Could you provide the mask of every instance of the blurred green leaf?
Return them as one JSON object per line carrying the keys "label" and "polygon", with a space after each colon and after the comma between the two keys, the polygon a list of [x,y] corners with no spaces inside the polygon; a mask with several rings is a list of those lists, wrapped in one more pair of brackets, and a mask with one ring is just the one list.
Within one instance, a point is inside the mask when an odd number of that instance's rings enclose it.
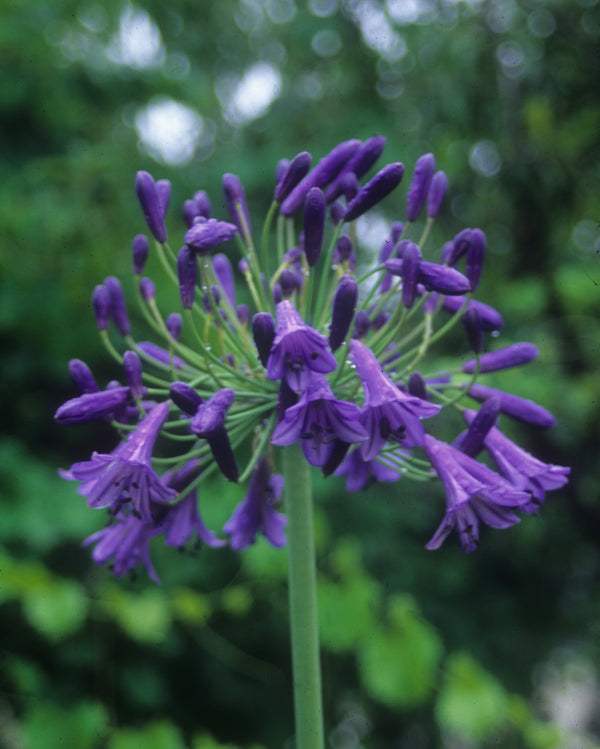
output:
{"label": "blurred green leaf", "polygon": [[94,702],[83,702],[71,706],[68,710],[49,703],[43,703],[34,707],[26,714],[23,727],[26,745],[26,749],[38,749],[42,747],[46,749],[93,749],[103,744],[103,738],[107,729],[108,717],[105,709],[101,704]]}
{"label": "blurred green leaf", "polygon": [[60,581],[55,578],[48,587],[36,586],[31,590],[23,593],[23,605],[25,614],[30,623],[42,634],[49,639],[57,640],[76,632],[84,623],[88,608],[88,599],[82,588],[76,583],[69,581]]}
{"label": "blurred green leaf", "polygon": [[100,603],[110,615],[132,639],[142,643],[153,644],[162,642],[167,635],[171,624],[171,613],[168,600],[165,593],[161,589],[151,588],[145,590],[138,594],[129,593],[119,588],[117,584],[109,583],[102,588]]}
{"label": "blurred green leaf", "polygon": [[442,731],[462,736],[469,740],[481,741],[508,722],[510,701],[507,693],[498,681],[488,673],[466,653],[454,653],[449,656],[445,664],[444,678],[435,708],[436,719]]}
{"label": "blurred green leaf", "polygon": [[170,594],[170,602],[173,615],[187,624],[194,625],[198,625],[203,623],[208,620],[212,612],[212,607],[208,597],[201,594],[189,588],[177,588]]}
{"label": "blurred green leaf", "polygon": [[361,678],[372,697],[390,706],[411,707],[423,703],[431,694],[437,680],[438,667],[443,651],[441,639],[434,628],[423,619],[413,599],[409,596],[396,595],[389,599],[388,608],[389,625],[386,629],[379,628],[371,632],[370,636],[361,642],[358,653]]}
{"label": "blurred green leaf", "polygon": [[118,729],[112,733],[107,745],[108,749],[186,749],[181,733],[173,724],[166,721],[156,721],[140,729]]}

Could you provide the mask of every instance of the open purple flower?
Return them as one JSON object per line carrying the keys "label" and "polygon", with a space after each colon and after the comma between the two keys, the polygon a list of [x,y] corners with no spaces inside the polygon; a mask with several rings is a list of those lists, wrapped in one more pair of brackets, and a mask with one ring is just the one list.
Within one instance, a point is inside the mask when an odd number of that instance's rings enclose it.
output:
{"label": "open purple flower", "polygon": [[[536,512],[544,499],[546,491],[560,488],[567,483],[570,468],[542,462],[518,446],[494,426],[488,432],[484,440],[484,444],[499,471],[517,490],[531,492],[531,501],[520,508],[523,512],[531,513]],[[470,426],[476,417],[476,413],[467,409],[463,414],[465,420]]]}
{"label": "open purple flower", "polygon": [[334,450],[334,440],[340,440],[346,443],[362,442],[368,439],[368,434],[359,422],[360,409],[354,404],[336,399],[324,377],[316,374],[311,376],[306,388],[297,404],[287,409],[282,420],[276,428],[271,439],[272,444],[286,446],[302,439],[302,450],[307,461],[313,466],[322,467],[328,462]]}
{"label": "open purple flower", "polygon": [[501,529],[509,527],[520,521],[514,513],[514,509],[521,509],[529,503],[531,498],[527,492],[518,490],[501,476],[455,448],[427,435],[425,439],[424,448],[446,491],[447,510],[442,522],[426,548],[432,550],[438,549],[453,529],[457,531],[461,548],[466,552],[474,551],[478,544],[480,520],[492,527]]}
{"label": "open purple flower", "polygon": [[287,541],[283,530],[287,521],[284,515],[276,511],[275,507],[279,501],[283,487],[283,478],[272,473],[267,457],[261,456],[258,461],[245,499],[237,506],[232,516],[224,527],[224,531],[231,536],[231,546],[235,551],[239,551],[251,545],[260,531],[269,543],[278,548],[284,546]]}
{"label": "open purple flower", "polygon": [[73,477],[84,482],[78,489],[79,493],[88,498],[88,505],[95,508],[117,507],[126,500],[131,500],[136,515],[148,521],[152,519],[151,502],[165,503],[174,499],[177,493],[163,484],[151,466],[151,455],[157,437],[169,414],[170,404],[167,400],[153,408],[140,423],[135,431],[110,454],[94,453],[91,460],[74,464],[70,469]]}
{"label": "open purple flower", "polygon": [[267,365],[267,377],[272,380],[279,380],[284,377],[293,391],[302,392],[306,388],[309,370],[320,373],[327,373],[336,369],[337,363],[334,356],[327,348],[327,338],[304,322],[290,301],[284,300],[277,305],[277,328]]}
{"label": "open purple flower", "polygon": [[368,434],[368,440],[360,447],[363,459],[369,461],[374,459],[388,440],[401,443],[403,447],[412,447],[424,444],[425,434],[420,419],[432,417],[440,411],[441,407],[405,393],[399,389],[383,371],[377,359],[367,346],[354,338],[350,345],[350,355],[363,385],[365,401],[361,411],[361,422]]}
{"label": "open purple flower", "polygon": [[161,529],[152,523],[131,514],[120,511],[114,521],[103,529],[93,534],[83,541],[83,547],[96,543],[91,557],[100,566],[113,559],[112,569],[115,577],[119,578],[140,564],[144,564],[150,577],[155,583],[161,584],[152,564],[149,553],[149,542],[151,538],[160,533]]}

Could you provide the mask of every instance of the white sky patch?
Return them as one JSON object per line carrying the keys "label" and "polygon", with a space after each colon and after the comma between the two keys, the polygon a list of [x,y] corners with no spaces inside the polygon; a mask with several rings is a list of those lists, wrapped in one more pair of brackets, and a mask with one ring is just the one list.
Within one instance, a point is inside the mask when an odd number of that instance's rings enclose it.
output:
{"label": "white sky patch", "polygon": [[106,56],[113,63],[138,70],[146,70],[153,69],[161,65],[165,55],[165,51],[159,29],[147,12],[132,5],[127,5],[121,14],[119,28],[113,37],[106,50]]}
{"label": "white sky patch", "polygon": [[165,163],[178,166],[184,165],[192,159],[203,132],[204,126],[203,119],[194,109],[179,102],[166,98],[154,99],[145,107],[137,112],[135,116],[134,124],[142,145],[154,158]]}
{"label": "white sky patch", "polygon": [[240,79],[239,77],[234,84],[231,80],[225,82],[224,86],[217,86],[217,92],[224,110],[224,115],[230,123],[239,126],[265,115],[273,101],[280,96],[282,83],[280,74],[277,68],[267,62],[258,62],[248,68]]}

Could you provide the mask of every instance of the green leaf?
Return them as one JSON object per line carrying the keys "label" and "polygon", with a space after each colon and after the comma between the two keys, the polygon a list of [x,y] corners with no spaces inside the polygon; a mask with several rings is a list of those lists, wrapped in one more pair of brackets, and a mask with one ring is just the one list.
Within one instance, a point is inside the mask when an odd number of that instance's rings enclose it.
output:
{"label": "green leaf", "polygon": [[23,725],[25,744],[28,748],[43,747],[47,749],[66,749],[71,747],[79,749],[93,749],[98,746],[107,729],[108,717],[104,708],[100,703],[83,702],[66,710],[50,703],[42,703],[36,706],[26,714]]}
{"label": "green leaf", "polygon": [[25,616],[36,629],[47,638],[53,640],[59,640],[77,631],[84,623],[88,608],[88,600],[81,586],[74,582],[53,578],[48,581],[48,585],[39,585],[23,594],[23,605]]}
{"label": "green leaf", "polygon": [[510,697],[501,685],[466,653],[454,653],[447,659],[444,681],[435,708],[436,719],[442,731],[457,734],[471,740],[481,740],[495,731],[508,721],[510,710]]}
{"label": "green leaf", "polygon": [[156,721],[140,729],[120,729],[114,732],[108,743],[108,749],[185,749],[185,744],[178,728],[166,721]]}
{"label": "green leaf", "polygon": [[421,704],[429,697],[435,684],[439,662],[443,652],[443,645],[435,629],[422,618],[411,596],[394,596],[389,603],[389,626],[385,629],[379,628],[361,643],[358,654],[361,677],[371,696],[389,706],[409,707]]}
{"label": "green leaf", "polygon": [[111,583],[103,589],[101,602],[105,608],[131,638],[140,642],[153,644],[163,642],[169,630],[171,622],[171,614],[168,601],[164,593],[158,589],[148,589],[136,595],[124,591]]}
{"label": "green leaf", "polygon": [[212,612],[212,607],[207,596],[202,595],[191,589],[182,587],[177,589],[171,594],[170,601],[173,615],[185,623],[197,626],[207,621]]}

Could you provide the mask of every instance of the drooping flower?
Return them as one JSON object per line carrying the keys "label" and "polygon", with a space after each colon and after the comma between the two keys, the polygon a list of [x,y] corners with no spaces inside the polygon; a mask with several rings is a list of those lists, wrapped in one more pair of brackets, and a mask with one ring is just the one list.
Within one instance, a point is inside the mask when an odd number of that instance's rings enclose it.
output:
{"label": "drooping flower", "polygon": [[149,541],[161,531],[160,527],[155,526],[152,522],[120,510],[112,522],[106,527],[90,536],[81,544],[85,547],[92,544],[96,544],[92,554],[92,559],[101,566],[113,558],[112,570],[116,578],[122,577],[140,564],[144,564],[150,577],[155,583],[161,584],[150,558],[149,547]]}
{"label": "drooping flower", "polygon": [[74,478],[84,482],[78,489],[79,493],[87,497],[89,506],[96,508],[113,507],[123,503],[124,498],[132,502],[135,514],[148,522],[152,519],[151,502],[169,502],[175,498],[176,492],[164,485],[153,469],[151,463],[151,456],[156,439],[169,414],[170,404],[167,400],[153,408],[139,424],[136,430],[110,454],[94,453],[89,461],[74,464],[70,469]]}
{"label": "drooping flower", "polygon": [[359,422],[360,410],[355,404],[336,399],[324,377],[313,373],[305,390],[297,404],[287,409],[283,419],[276,428],[271,439],[272,444],[286,446],[301,440],[303,453],[307,461],[313,466],[322,467],[327,463],[333,451],[335,439],[348,443],[362,442],[368,439],[368,434]]}
{"label": "drooping flower", "polygon": [[556,426],[556,420],[550,412],[535,402],[491,387],[475,383],[468,388],[469,397],[481,402],[493,397],[498,398],[500,402],[500,410],[511,417],[529,424],[543,428],[550,428]]}
{"label": "drooping flower", "polygon": [[308,372],[327,373],[336,369],[337,363],[334,356],[327,348],[327,338],[305,323],[289,300],[283,300],[277,306],[277,328],[267,365],[267,377],[272,380],[278,380],[285,377],[290,387],[297,392],[305,390],[308,379]]}
{"label": "drooping flower", "polygon": [[424,449],[446,491],[447,510],[444,519],[426,547],[431,550],[438,549],[453,529],[457,531],[462,551],[471,552],[478,546],[480,520],[491,527],[503,529],[520,522],[513,510],[521,509],[529,503],[531,498],[527,492],[518,490],[501,476],[455,448],[427,435],[425,439]]}
{"label": "drooping flower", "polygon": [[[529,362],[537,357],[539,353],[538,348],[533,344],[524,342],[510,345],[489,353],[481,355],[479,362],[479,372],[483,373],[496,371],[521,365]],[[462,365],[463,372],[468,373],[472,373],[476,370],[477,363],[477,359],[471,359]]]}
{"label": "drooping flower", "polygon": [[[560,488],[567,483],[570,468],[562,466],[544,463],[522,449],[495,427],[491,427],[484,439],[484,444],[499,471],[517,490],[531,492],[531,501],[519,509],[529,513],[535,513],[544,500],[546,491]],[[470,426],[476,418],[476,413],[467,409],[463,414],[465,420]]]}
{"label": "drooping flower", "polygon": [[276,547],[285,546],[286,540],[283,529],[286,524],[286,517],[275,510],[281,495],[284,481],[282,477],[272,473],[268,460],[262,455],[257,462],[248,491],[245,498],[236,508],[232,516],[223,528],[224,532],[231,536],[230,545],[236,552],[246,548],[254,542],[256,535],[260,532],[270,544]]}
{"label": "drooping flower", "polygon": [[344,219],[346,221],[352,221],[362,215],[375,205],[385,198],[388,194],[394,190],[400,182],[404,173],[404,164],[397,162],[388,165],[378,172],[360,191],[349,203]]}
{"label": "drooping flower", "polygon": [[420,419],[432,417],[440,411],[441,406],[428,402],[407,394],[400,390],[382,370],[379,362],[370,349],[361,342],[355,339],[350,343],[350,355],[363,385],[365,401],[361,411],[360,420],[368,435],[368,440],[361,446],[361,454],[364,460],[371,461],[379,454],[387,440],[399,443],[404,447],[412,447],[424,444],[425,434]]}
{"label": "drooping flower", "polygon": [[97,392],[87,393],[69,400],[59,407],[54,417],[57,422],[64,425],[82,424],[94,420],[100,419],[112,413],[131,399],[129,386],[120,386]]}
{"label": "drooping flower", "polygon": [[225,541],[218,539],[214,532],[208,529],[201,518],[198,507],[198,491],[196,487],[189,489],[189,485],[200,475],[202,468],[198,459],[191,459],[179,470],[174,473],[170,471],[162,475],[161,480],[168,486],[178,492],[181,499],[175,504],[166,507],[160,523],[165,535],[166,545],[182,548],[192,539],[195,547],[202,543],[214,548],[225,546]]}

